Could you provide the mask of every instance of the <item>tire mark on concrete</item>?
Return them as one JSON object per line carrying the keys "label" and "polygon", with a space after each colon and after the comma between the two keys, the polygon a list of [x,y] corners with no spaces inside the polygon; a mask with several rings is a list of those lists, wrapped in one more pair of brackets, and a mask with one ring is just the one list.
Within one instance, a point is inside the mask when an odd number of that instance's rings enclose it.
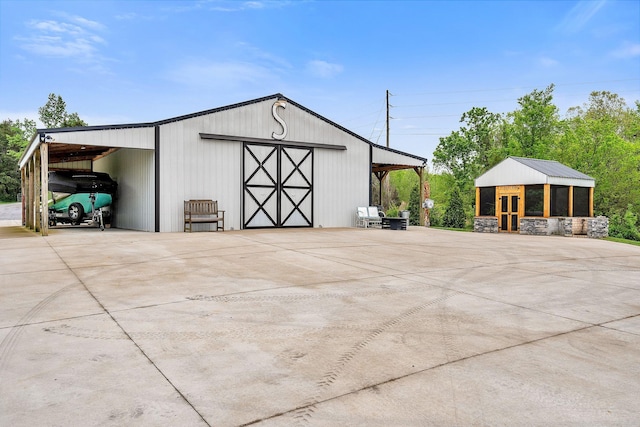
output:
{"label": "tire mark on concrete", "polygon": [[[135,339],[148,340],[171,340],[180,341],[203,340],[238,339],[245,340],[249,339],[253,341],[267,335],[275,335],[280,338],[292,336],[297,336],[329,329],[346,330],[365,330],[365,325],[339,325],[323,327],[309,327],[305,325],[285,327],[272,326],[260,328],[253,327],[225,328],[223,330],[211,331],[130,331],[129,335]],[[99,340],[128,340],[127,336],[120,331],[108,331],[92,328],[85,328],[63,324],[43,328],[44,332],[72,337]]]}
{"label": "tire mark on concrete", "polygon": [[336,299],[356,297],[364,297],[402,293],[424,291],[425,285],[420,286],[391,288],[382,288],[378,290],[370,290],[357,292],[339,293],[316,293],[307,295],[299,294],[267,295],[213,295],[209,296],[205,295],[196,295],[186,297],[186,299],[195,301],[218,302],[261,302],[280,301],[289,302],[324,299]]}
{"label": "tire mark on concrete", "polygon": [[316,410],[316,405],[321,402],[323,397],[327,391],[343,372],[347,365],[373,341],[382,333],[429,307],[436,305],[458,294],[458,292],[444,291],[444,295],[435,299],[414,307],[389,320],[388,320],[369,332],[364,338],[353,345],[350,349],[339,356],[335,364],[328,370],[324,374],[316,383],[316,393],[306,399],[300,408],[294,410],[293,415],[294,421],[299,425],[307,422],[312,418],[313,414]]}
{"label": "tire mark on concrete", "polygon": [[[81,338],[99,340],[127,340],[130,338],[145,340],[163,340],[186,341],[201,339],[207,340],[229,338],[245,338],[255,336],[260,336],[265,330],[256,331],[249,328],[243,328],[227,329],[223,331],[134,331],[128,332],[129,337],[119,331],[109,331],[71,326],[64,324],[63,325],[43,328],[43,331],[60,335]],[[290,333],[294,329],[284,330]]]}
{"label": "tire mark on concrete", "polygon": [[[437,315],[442,340],[444,349],[444,353],[448,366],[449,387],[453,404],[453,417],[457,425],[461,423],[458,417],[458,399],[456,391],[456,378],[460,377],[464,377],[466,367],[461,364],[452,363],[465,358],[464,353],[460,346],[458,338],[460,330],[460,315],[453,313],[445,303],[441,305]],[[481,402],[474,406],[480,408],[480,412],[476,415],[472,425],[485,425]],[[462,313],[466,318],[466,321],[471,324],[475,323],[476,317],[466,312]],[[474,396],[480,396],[482,393],[473,393]]]}
{"label": "tire mark on concrete", "polygon": [[[30,323],[30,321],[58,297],[72,287],[77,286],[77,284],[72,284],[64,287],[51,294],[42,300],[28,311],[11,329],[8,335],[4,338],[0,344],[0,372],[4,371],[13,352],[24,330],[24,327]],[[3,375],[0,375],[0,383],[2,380]]]}
{"label": "tire mark on concrete", "polygon": [[100,308],[113,322],[122,332],[132,344],[150,364],[175,391],[180,398],[194,411],[205,425],[210,426],[211,425],[198,410],[188,398],[171,380],[160,368],[155,362],[133,338],[128,333],[125,329],[105,306],[101,300],[93,293],[86,283],[82,280],[78,274],[67,262],[58,251],[50,242],[47,242],[54,253],[58,256],[61,261],[74,276],[90,296],[92,300],[96,302]]}

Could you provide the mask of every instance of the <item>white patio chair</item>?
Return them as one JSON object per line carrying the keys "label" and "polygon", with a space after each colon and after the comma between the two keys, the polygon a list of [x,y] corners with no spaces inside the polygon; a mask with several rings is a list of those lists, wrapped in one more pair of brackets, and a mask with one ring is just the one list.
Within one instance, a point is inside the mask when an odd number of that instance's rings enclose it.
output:
{"label": "white patio chair", "polygon": [[356,227],[367,228],[368,228],[368,211],[367,207],[359,207],[357,208],[356,217]]}
{"label": "white patio chair", "polygon": [[367,221],[369,226],[378,227],[382,228],[382,219],[379,211],[377,207],[378,206],[369,206],[368,209],[368,217]]}

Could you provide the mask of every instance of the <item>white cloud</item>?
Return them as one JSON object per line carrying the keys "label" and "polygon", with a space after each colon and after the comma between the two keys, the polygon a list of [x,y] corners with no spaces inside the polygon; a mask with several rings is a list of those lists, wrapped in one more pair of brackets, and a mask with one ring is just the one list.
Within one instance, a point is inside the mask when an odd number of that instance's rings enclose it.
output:
{"label": "white cloud", "polygon": [[570,33],[575,33],[580,31],[596,14],[605,4],[607,0],[589,1],[582,0],[578,2],[565,16],[558,26],[558,29]]}
{"label": "white cloud", "polygon": [[247,58],[251,58],[250,60],[259,61],[270,67],[275,67],[285,69],[291,69],[291,64],[284,58],[280,57],[246,42],[237,42],[235,44],[236,52]]}
{"label": "white cloud", "polygon": [[324,78],[330,78],[335,76],[339,74],[343,71],[343,66],[339,64],[335,64],[320,60],[312,60],[307,63],[307,69],[310,74],[317,77]]}
{"label": "white cloud", "polygon": [[29,35],[15,37],[25,51],[39,56],[65,58],[74,58],[86,62],[100,62],[104,59],[97,55],[102,45],[106,45],[106,41],[98,32],[105,29],[103,24],[75,15],[57,14],[63,19],[55,20],[32,20],[26,23]]}
{"label": "white cloud", "polygon": [[193,2],[181,2],[164,10],[178,13],[202,10],[227,13],[244,11],[249,10],[262,10],[278,8],[294,5],[300,2],[296,2],[289,0],[247,1],[229,0],[202,0]]}
{"label": "white cloud", "polygon": [[640,43],[633,43],[625,42],[622,46],[610,53],[612,57],[625,59],[628,58],[632,58],[640,56]]}
{"label": "white cloud", "polygon": [[73,15],[69,15],[68,18],[71,21],[76,23],[82,27],[92,29],[98,31],[103,31],[106,27],[102,24],[96,21],[93,21],[79,16]]}

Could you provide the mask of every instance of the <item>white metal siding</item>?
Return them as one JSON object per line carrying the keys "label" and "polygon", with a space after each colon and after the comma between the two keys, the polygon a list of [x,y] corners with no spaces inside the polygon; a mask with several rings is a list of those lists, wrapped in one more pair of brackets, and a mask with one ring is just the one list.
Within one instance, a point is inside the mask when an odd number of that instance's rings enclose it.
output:
{"label": "white metal siding", "polygon": [[183,231],[184,222],[183,201],[191,199],[210,199],[217,200],[219,209],[225,210],[225,229],[240,229],[241,163],[242,144],[237,142],[204,140],[199,137],[200,132],[210,132],[212,115],[161,125],[160,131],[160,231]]}
{"label": "white metal siding", "polygon": [[54,143],[59,143],[85,145],[92,145],[114,147],[150,149],[154,149],[154,127],[146,127],[144,128],[135,128],[113,129],[83,131],[54,133],[56,132],[48,132],[47,135],[51,135],[54,139]]}
{"label": "white metal siding", "polygon": [[[219,208],[225,210],[225,228],[241,229],[242,165],[242,142],[232,141],[202,140],[198,134],[204,133],[266,139],[270,139],[273,132],[280,133],[282,129],[272,116],[271,108],[275,99],[162,125],[160,129],[160,181],[161,231],[183,231],[183,201],[192,198],[218,199]],[[346,146],[347,150],[314,149],[314,226],[333,227],[352,227],[355,207],[368,204],[369,196],[369,145],[304,110],[289,104],[285,109],[279,108],[278,113],[287,122],[288,132],[283,144],[289,141],[308,142]]]}
{"label": "white metal siding", "polygon": [[315,149],[314,170],[315,174],[314,191],[315,226],[330,227],[350,227],[354,225],[355,212],[358,206],[366,206],[369,202],[370,168],[369,155],[369,145],[334,127],[336,131],[332,136],[330,132],[326,133],[332,143],[346,146],[347,150],[343,151]]}
{"label": "white metal siding", "polygon": [[113,226],[119,228],[153,232],[155,228],[155,209],[154,152],[150,150],[128,149],[122,149],[94,162],[94,170],[107,173],[118,182],[117,200],[115,204],[114,221]]}
{"label": "white metal siding", "polygon": [[484,187],[508,185],[524,185],[547,184],[547,176],[512,159],[508,158],[476,179],[475,183],[476,187]]}

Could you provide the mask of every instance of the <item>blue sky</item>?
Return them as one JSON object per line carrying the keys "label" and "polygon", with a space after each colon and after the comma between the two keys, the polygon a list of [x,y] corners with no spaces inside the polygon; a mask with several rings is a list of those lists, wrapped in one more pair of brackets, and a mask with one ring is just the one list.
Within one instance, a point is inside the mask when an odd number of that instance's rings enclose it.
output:
{"label": "blue sky", "polygon": [[430,158],[441,137],[459,128],[459,116],[473,107],[486,107],[497,114],[515,110],[518,97],[555,83],[554,100],[563,115],[567,108],[584,104],[592,90],[609,90],[625,98],[630,106],[640,98],[640,1],[368,1],[0,1],[0,119],[37,118],[37,109],[44,105],[50,92],[63,96],[69,112],[76,112],[91,125],[155,121],[280,93],[372,141],[385,145],[386,90],[391,91],[390,147]]}

